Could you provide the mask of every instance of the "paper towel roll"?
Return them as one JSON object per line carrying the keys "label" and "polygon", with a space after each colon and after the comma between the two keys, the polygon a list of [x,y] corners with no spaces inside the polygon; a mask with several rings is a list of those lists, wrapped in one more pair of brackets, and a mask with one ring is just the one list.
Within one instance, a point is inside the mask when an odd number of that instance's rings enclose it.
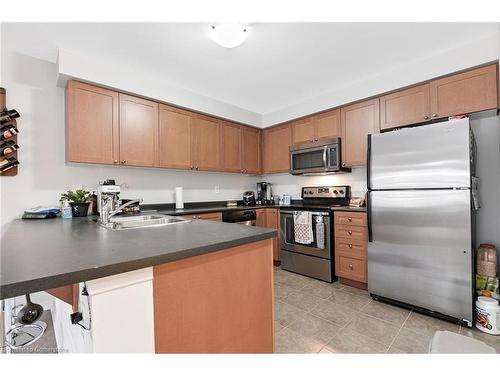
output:
{"label": "paper towel roll", "polygon": [[184,208],[183,197],[183,188],[181,187],[176,187],[175,190],[175,201],[176,209],[182,209]]}

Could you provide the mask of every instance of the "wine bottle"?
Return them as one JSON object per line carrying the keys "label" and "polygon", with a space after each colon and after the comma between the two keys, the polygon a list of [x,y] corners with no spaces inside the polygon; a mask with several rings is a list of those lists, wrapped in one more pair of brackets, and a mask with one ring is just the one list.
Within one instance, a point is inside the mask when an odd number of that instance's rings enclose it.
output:
{"label": "wine bottle", "polygon": [[0,156],[2,156],[4,157],[12,153],[16,150],[20,148],[19,147],[14,141],[8,141],[0,145]]}
{"label": "wine bottle", "polygon": [[8,122],[21,116],[20,115],[16,110],[5,110],[1,112],[0,113],[0,123],[3,123]]}
{"label": "wine bottle", "polygon": [[14,127],[15,126],[8,124],[10,125],[4,126],[3,125],[0,129],[0,141],[13,137],[13,136],[18,134],[18,129]]}
{"label": "wine bottle", "polygon": [[8,170],[19,164],[19,161],[13,157],[8,157],[3,160],[0,161],[0,173],[6,172]]}

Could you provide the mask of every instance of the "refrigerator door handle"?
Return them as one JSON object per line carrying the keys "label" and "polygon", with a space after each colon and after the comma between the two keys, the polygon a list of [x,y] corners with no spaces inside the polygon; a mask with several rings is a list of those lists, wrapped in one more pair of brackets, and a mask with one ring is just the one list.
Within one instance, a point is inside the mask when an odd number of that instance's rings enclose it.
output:
{"label": "refrigerator door handle", "polygon": [[371,191],[368,191],[367,194],[366,198],[367,216],[367,224],[368,236],[368,240],[369,242],[373,242],[372,230],[371,221],[371,214],[372,216],[371,207],[371,199],[370,194],[371,196]]}
{"label": "refrigerator door handle", "polygon": [[371,180],[370,176],[371,172],[370,173],[371,164],[370,166],[371,154],[371,134],[368,134],[367,139],[367,162],[366,167],[367,165],[366,171],[367,169],[367,189],[370,190],[371,188]]}

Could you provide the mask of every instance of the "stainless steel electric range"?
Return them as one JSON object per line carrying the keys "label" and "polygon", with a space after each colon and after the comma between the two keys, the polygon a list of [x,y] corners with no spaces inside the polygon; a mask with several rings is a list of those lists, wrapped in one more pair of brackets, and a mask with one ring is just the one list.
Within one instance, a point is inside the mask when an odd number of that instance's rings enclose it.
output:
{"label": "stainless steel electric range", "polygon": [[[334,262],[335,257],[334,248],[333,207],[349,206],[350,186],[322,186],[320,187],[302,187],[302,203],[294,203],[289,207],[280,209],[280,252],[281,268],[290,271],[328,282],[336,281]],[[312,237],[309,243],[304,243],[295,239],[295,214],[301,211],[311,212]]]}

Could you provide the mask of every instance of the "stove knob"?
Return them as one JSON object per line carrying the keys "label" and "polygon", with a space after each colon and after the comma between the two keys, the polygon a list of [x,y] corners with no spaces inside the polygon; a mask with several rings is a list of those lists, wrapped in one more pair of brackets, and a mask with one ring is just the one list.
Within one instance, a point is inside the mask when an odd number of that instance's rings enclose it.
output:
{"label": "stove knob", "polygon": [[344,194],[344,191],[342,190],[339,191],[340,194]]}
{"label": "stove knob", "polygon": [[337,191],[337,190],[334,190],[333,192],[336,196],[338,192]]}
{"label": "stove knob", "polygon": [[310,189],[309,194],[313,194],[313,190],[312,192]]}

